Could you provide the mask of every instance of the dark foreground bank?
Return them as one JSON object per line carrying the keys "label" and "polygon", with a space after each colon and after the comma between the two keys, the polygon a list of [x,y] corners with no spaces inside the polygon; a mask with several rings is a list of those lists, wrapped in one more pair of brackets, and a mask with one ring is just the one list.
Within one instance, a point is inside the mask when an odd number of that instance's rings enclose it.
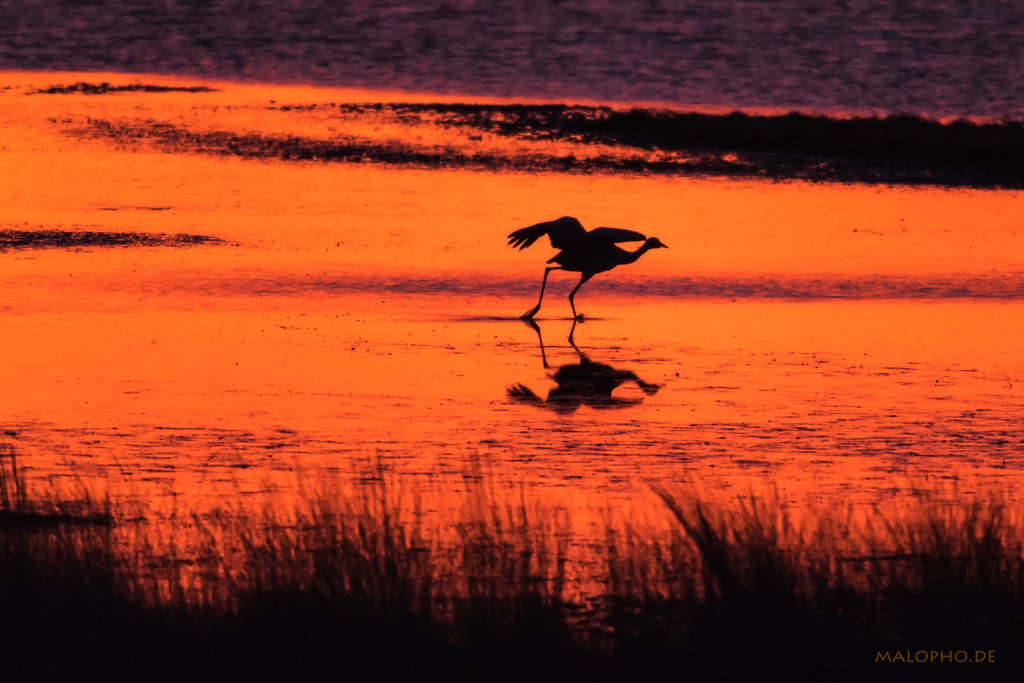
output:
{"label": "dark foreground bank", "polygon": [[595,600],[576,600],[567,559],[572,541],[565,512],[496,494],[479,478],[448,527],[430,527],[420,503],[384,471],[349,489],[314,487],[304,493],[293,515],[277,507],[228,507],[210,514],[182,514],[169,524],[147,522],[141,510],[117,509],[110,501],[82,494],[74,501],[25,488],[7,451],[0,490],[0,641],[4,680],[47,680],[102,676],[108,680],[304,680],[325,675],[338,680],[662,680],[668,671],[675,680],[905,680],[912,674],[928,680],[1011,680],[1024,671],[1018,651],[1024,635],[1024,533],[1021,504],[996,493],[954,502],[946,489],[921,491],[901,512],[883,516],[842,509],[791,510],[771,491],[723,506],[653,487],[672,526],[646,528],[608,516],[604,543],[591,550],[604,588]]}

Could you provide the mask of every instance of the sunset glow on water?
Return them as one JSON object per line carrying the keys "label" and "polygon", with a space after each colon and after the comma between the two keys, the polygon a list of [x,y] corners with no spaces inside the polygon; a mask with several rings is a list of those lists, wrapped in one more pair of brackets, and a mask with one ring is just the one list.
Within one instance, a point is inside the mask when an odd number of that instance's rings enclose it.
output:
{"label": "sunset glow on water", "polygon": [[[27,470],[44,477],[71,477],[102,487],[124,479],[143,482],[153,496],[225,496],[211,481],[244,490],[290,485],[281,472],[348,475],[375,456],[426,481],[482,456],[502,482],[566,493],[582,505],[616,498],[654,503],[645,481],[696,483],[727,496],[753,481],[772,482],[795,495],[871,502],[898,477],[913,480],[937,477],[1015,484],[1020,472],[1021,345],[1024,256],[1015,192],[609,174],[536,173],[246,158],[153,144],[143,137],[120,145],[83,132],[94,119],[181,125],[191,130],[316,139],[348,135],[429,148],[489,148],[512,156],[550,152],[557,144],[488,139],[428,123],[383,121],[379,115],[313,115],[300,105],[367,100],[373,93],[202,83],[213,92],[25,93],[84,80],[84,75],[7,74],[3,81],[5,230],[205,235],[220,241],[180,246],[11,247],[3,255],[3,370],[5,427]],[[542,337],[515,318],[534,303],[547,245],[513,253],[504,243],[510,230],[568,213],[586,224],[627,227],[660,237],[670,247],[587,284],[576,301],[587,316],[568,345],[571,274],[555,273],[538,323]],[[603,363],[658,387],[646,393],[629,378],[609,396],[560,398],[555,370]],[[196,84],[148,79],[173,88]],[[139,80],[109,75],[114,86]]]}

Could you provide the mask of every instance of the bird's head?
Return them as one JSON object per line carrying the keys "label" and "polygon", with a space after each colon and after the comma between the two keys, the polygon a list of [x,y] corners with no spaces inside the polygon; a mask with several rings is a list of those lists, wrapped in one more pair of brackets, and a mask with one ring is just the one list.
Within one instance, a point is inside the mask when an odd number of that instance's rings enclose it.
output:
{"label": "bird's head", "polygon": [[651,237],[646,240],[645,245],[648,249],[661,248],[669,248],[664,244],[656,237]]}

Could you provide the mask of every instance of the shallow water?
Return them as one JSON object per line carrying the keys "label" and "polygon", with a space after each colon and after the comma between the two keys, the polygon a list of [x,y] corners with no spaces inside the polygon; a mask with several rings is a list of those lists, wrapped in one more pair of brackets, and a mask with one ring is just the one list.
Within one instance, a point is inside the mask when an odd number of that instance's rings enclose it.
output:
{"label": "shallow water", "polygon": [[[5,230],[214,236],[221,242],[175,246],[20,247],[0,253],[0,329],[3,441],[16,447],[22,470],[37,478],[73,479],[161,498],[214,502],[220,497],[295,485],[296,476],[351,475],[376,458],[425,482],[457,481],[475,459],[485,461],[497,479],[591,506],[612,500],[652,502],[646,480],[697,485],[722,496],[773,481],[788,495],[873,503],[901,483],[937,477],[963,479],[965,490],[989,482],[1009,488],[1020,481],[1024,303],[1024,235],[1019,229],[1019,193],[597,174],[517,173],[228,158],[179,150],[119,145],[76,134],[75,123],[89,117],[182,119],[200,129],[308,132],[319,125],[297,111],[264,116],[270,99],[342,98],[345,92],[267,89],[218,84],[218,92],[24,95],[54,82],[31,75],[8,78],[1,166]],[[566,295],[575,278],[555,272],[536,331],[515,318],[534,302],[548,245],[514,253],[505,243],[508,231],[563,214],[658,235],[669,247],[585,285],[576,302],[589,319],[572,330]],[[411,144],[434,145],[437,130],[418,128],[405,132]]]}
{"label": "shallow water", "polygon": [[[642,490],[644,479],[734,487],[750,475],[765,475],[797,490],[827,494],[843,488],[871,498],[900,478],[1012,475],[1021,468],[1019,334],[1024,321],[1019,304],[871,302],[814,303],[661,301],[647,304],[605,296],[587,301],[604,315],[577,327],[574,348],[565,341],[570,321],[542,320],[548,371],[535,332],[519,322],[463,313],[506,314],[517,300],[473,297],[454,303],[442,294],[405,299],[335,296],[314,311],[307,300],[277,301],[271,309],[223,310],[48,313],[6,316],[4,385],[22,387],[4,398],[5,429],[13,429],[25,466],[43,470],[62,460],[76,476],[150,478],[180,489],[193,480],[237,470],[314,469],[347,472],[373,454],[412,472],[459,471],[473,454],[487,458],[501,475],[533,485],[570,487],[589,496]],[[623,372],[609,385],[602,363]]]}

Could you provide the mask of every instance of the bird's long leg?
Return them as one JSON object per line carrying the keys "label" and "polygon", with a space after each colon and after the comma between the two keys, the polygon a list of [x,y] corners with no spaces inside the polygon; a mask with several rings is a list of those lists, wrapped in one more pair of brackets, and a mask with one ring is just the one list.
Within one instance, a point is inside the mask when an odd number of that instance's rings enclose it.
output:
{"label": "bird's long leg", "polygon": [[523,314],[520,318],[524,320],[531,320],[540,310],[548,276],[552,270],[561,269],[560,265],[559,266],[549,267],[545,269],[540,295],[537,303],[535,307]]}
{"label": "bird's long leg", "polygon": [[588,274],[584,273],[579,282],[569,295],[570,304],[573,312],[574,320],[581,322],[583,321],[583,316],[577,313],[574,304],[574,296],[583,284],[593,277],[594,273]]}

